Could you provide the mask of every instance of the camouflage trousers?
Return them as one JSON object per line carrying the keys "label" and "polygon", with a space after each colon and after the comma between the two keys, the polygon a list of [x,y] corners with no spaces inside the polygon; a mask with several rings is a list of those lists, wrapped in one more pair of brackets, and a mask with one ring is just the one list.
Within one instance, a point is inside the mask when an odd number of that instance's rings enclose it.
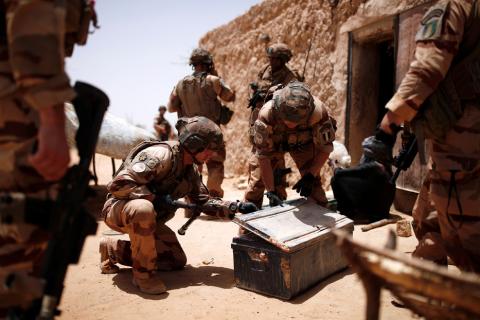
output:
{"label": "camouflage trousers", "polygon": [[412,224],[414,232],[419,242],[416,248],[412,254],[415,257],[433,261],[440,264],[446,264],[447,260],[447,254],[444,247],[438,220],[438,214],[433,203],[432,202],[430,194],[430,184],[431,182],[428,174],[423,182],[417,198],[413,208],[412,214],[413,218]]}
{"label": "camouflage trousers", "polygon": [[[244,196],[245,201],[249,201],[255,204],[257,208],[261,208],[262,206],[264,196],[265,188],[261,175],[261,173],[257,156],[253,152],[248,161],[248,168],[249,172],[248,181],[248,186]],[[277,169],[284,169],[285,167],[284,155],[282,153],[281,155],[272,157],[271,162],[272,169],[275,171]],[[282,177],[282,184],[274,187],[276,192],[282,199],[287,199],[286,186],[286,181],[285,177]]]}
{"label": "camouflage trousers", "polygon": [[[32,300],[41,296],[43,290],[41,282],[37,277],[40,271],[42,259],[48,240],[48,234],[37,226],[21,223],[7,224],[0,221],[0,315],[2,307],[21,306],[26,307]],[[20,99],[11,97],[0,100],[0,192],[29,192],[32,197],[45,196],[44,192],[40,195],[31,192],[44,189],[47,185],[43,179],[33,168],[28,161],[28,157],[31,153],[36,139],[37,132],[38,114]],[[5,286],[5,281],[9,282],[11,286]]]}
{"label": "camouflage trousers", "polygon": [[[313,143],[311,143],[290,151],[289,153],[293,159],[302,177],[303,177],[309,168],[313,160],[319,152]],[[309,197],[317,202],[320,206],[326,206],[328,202],[325,192],[322,186],[322,182],[320,176],[320,171],[315,176],[312,193]]]}
{"label": "camouflage trousers", "polygon": [[107,242],[109,257],[112,263],[118,263],[132,267],[134,276],[139,273],[148,273],[152,271],[159,270],[165,271],[179,269],[183,268],[186,263],[186,256],[177,239],[175,233],[162,222],[157,220],[157,214],[151,202],[143,199],[127,200],[118,200],[111,198],[105,204],[103,211],[105,215],[105,223],[112,229],[129,235],[130,241],[121,240],[111,241]]}
{"label": "camouflage trousers", "polygon": [[[224,146],[221,151],[217,152],[214,156],[205,163],[208,173],[207,187],[210,195],[214,197],[218,197],[222,198],[224,194],[224,191],[221,186],[223,182],[224,178],[224,164],[226,157],[226,151]],[[202,172],[202,166],[200,166],[198,171]]]}
{"label": "camouflage trousers", "polygon": [[438,215],[438,222],[439,232],[430,232],[428,241],[438,248],[442,247],[448,255],[459,268],[466,271],[480,272],[480,125],[480,106],[467,105],[462,118],[456,123],[455,127],[448,132],[443,142],[432,141],[430,154],[432,163],[428,178],[430,183],[428,196],[432,202]]}

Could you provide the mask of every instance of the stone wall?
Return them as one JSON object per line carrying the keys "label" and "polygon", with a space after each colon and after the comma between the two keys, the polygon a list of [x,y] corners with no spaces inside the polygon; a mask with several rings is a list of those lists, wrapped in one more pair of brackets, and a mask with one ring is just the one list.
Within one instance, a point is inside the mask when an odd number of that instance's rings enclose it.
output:
{"label": "stone wall", "polygon": [[[306,0],[265,0],[229,23],[209,32],[200,40],[199,45],[211,51],[214,57],[216,67],[219,73],[237,91],[237,100],[232,106],[235,114],[225,131],[228,155],[226,165],[226,172],[232,174],[246,174],[246,162],[250,153],[250,147],[247,135],[249,110],[247,110],[249,89],[248,84],[255,80],[260,68],[267,64],[265,49],[269,44],[280,41],[289,45],[295,55],[288,64],[302,73],[310,41],[312,45],[305,73],[305,82],[311,86],[312,90],[327,106],[338,123],[337,140],[343,141],[347,82],[348,32],[428,1],[428,0]],[[270,42],[265,41],[266,35],[270,38]]]}

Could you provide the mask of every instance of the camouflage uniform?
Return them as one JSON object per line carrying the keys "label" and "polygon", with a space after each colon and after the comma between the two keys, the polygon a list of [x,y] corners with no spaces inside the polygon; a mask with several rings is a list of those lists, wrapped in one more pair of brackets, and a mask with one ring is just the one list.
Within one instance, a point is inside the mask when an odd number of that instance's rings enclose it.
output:
{"label": "camouflage uniform", "polygon": [[[32,198],[45,199],[53,194],[49,186],[26,159],[33,149],[37,134],[39,122],[38,110],[60,105],[73,99],[75,95],[64,69],[64,58],[72,53],[74,44],[87,34],[80,34],[84,1],[76,0],[65,3],[53,1],[3,1],[0,5],[0,138],[0,192],[20,192]],[[6,275],[13,271],[17,271],[17,276],[27,278],[33,274],[38,274],[40,263],[48,238],[47,233],[35,226],[23,223],[7,224],[0,223],[0,283],[3,284]],[[6,287],[0,284],[0,307],[16,305],[27,306],[29,301],[41,294],[41,288],[33,280],[25,292],[13,292],[5,293]],[[3,206],[1,210],[5,210],[8,206]]]}
{"label": "camouflage uniform", "polygon": [[[468,66],[459,72],[459,67],[469,54],[477,51],[480,38],[480,10],[478,1],[474,0],[442,0],[432,7],[423,18],[421,28],[417,34],[415,58],[410,67],[397,92],[386,107],[404,121],[411,121],[426,101],[431,101],[431,95],[439,92],[439,85],[443,85],[447,79],[453,83],[453,89],[439,101],[446,101],[454,96],[454,92],[463,112],[453,127],[447,132],[445,137],[432,139],[430,149],[431,161],[430,166],[430,195],[437,211],[443,245],[451,258],[461,269],[480,272],[480,181],[478,177],[480,173],[480,64],[478,52]],[[454,104],[449,104],[450,108],[454,109]]]}
{"label": "camouflage uniform", "polygon": [[[335,135],[333,120],[329,115],[326,109],[321,101],[313,97],[311,110],[295,128],[291,129],[286,126],[283,120],[282,110],[275,104],[279,103],[277,97],[281,95],[286,88],[274,93],[274,98],[266,103],[261,109],[258,118],[255,123],[254,130],[254,140],[257,159],[277,159],[284,156],[287,151],[290,154],[303,177],[322,156],[326,162],[330,153],[333,149],[333,142]],[[317,201],[318,205],[327,205],[327,200],[321,181],[319,169],[314,175],[313,190],[310,197]],[[264,172],[262,172],[262,178],[264,179]],[[297,81],[296,84],[302,84]],[[290,85],[295,84],[293,81]]]}
{"label": "camouflage uniform", "polygon": [[[185,77],[177,83],[170,96],[168,107],[168,112],[177,112],[179,117],[184,117],[203,116],[211,120],[217,124],[220,124],[220,118],[222,105],[219,99],[228,102],[235,100],[235,93],[225,82],[221,77],[205,72],[195,72]],[[217,156],[207,161],[208,176],[207,187],[210,193],[215,196],[222,197],[224,192],[221,187],[224,177],[224,163],[226,154],[225,149],[218,153]]]}
{"label": "camouflage uniform", "polygon": [[184,150],[178,142],[146,142],[138,146],[131,151],[124,165],[107,187],[110,193],[103,209],[106,224],[112,229],[129,235],[130,241],[119,240],[107,242],[108,258],[102,262],[102,271],[106,273],[117,263],[132,266],[134,277],[147,278],[155,270],[172,270],[182,268],[186,262],[186,256],[179,243],[174,232],[164,224],[173,217],[176,209],[162,206],[157,201],[159,196],[170,195],[173,200],[186,197],[189,202],[202,205],[204,213],[226,219],[233,218],[236,203],[210,197],[201,181],[201,177],[195,165],[183,165]]}
{"label": "camouflage uniform", "polygon": [[166,141],[170,139],[171,133],[171,126],[169,122],[163,116],[159,115],[155,118],[154,123],[156,125],[162,127],[165,132],[159,131],[157,131],[157,135],[160,141]]}
{"label": "camouflage uniform", "polygon": [[[263,196],[265,189],[261,176],[258,160],[255,154],[255,149],[253,141],[253,126],[258,117],[259,111],[265,102],[262,98],[251,110],[249,121],[249,137],[252,144],[252,153],[248,161],[249,178],[248,179],[248,187],[243,198],[247,201],[251,201],[259,208],[261,208],[263,200]],[[271,65],[267,63],[258,74],[258,79],[257,81],[258,89],[263,95],[267,96],[270,88],[274,86],[281,85],[285,86],[290,82],[294,80],[300,80],[301,77],[297,71],[291,69],[285,64],[278,70],[273,71]],[[283,155],[279,157],[272,157],[272,161],[271,163],[273,170],[280,170],[285,168],[285,161]],[[286,182],[284,178],[282,180],[282,185],[275,186],[275,190],[278,195],[284,199],[286,199],[287,195],[285,190]]]}

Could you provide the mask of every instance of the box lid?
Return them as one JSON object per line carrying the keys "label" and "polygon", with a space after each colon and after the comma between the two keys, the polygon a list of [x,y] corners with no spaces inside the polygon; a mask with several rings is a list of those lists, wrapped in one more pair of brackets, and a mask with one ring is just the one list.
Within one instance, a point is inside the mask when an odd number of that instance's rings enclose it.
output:
{"label": "box lid", "polygon": [[288,201],[281,206],[268,208],[249,214],[236,216],[233,222],[259,236],[282,250],[286,252],[293,252],[301,249],[321,240],[325,237],[329,235],[332,228],[344,228],[350,226],[353,231],[353,221],[342,215],[336,212],[318,205],[313,201],[303,198]]}

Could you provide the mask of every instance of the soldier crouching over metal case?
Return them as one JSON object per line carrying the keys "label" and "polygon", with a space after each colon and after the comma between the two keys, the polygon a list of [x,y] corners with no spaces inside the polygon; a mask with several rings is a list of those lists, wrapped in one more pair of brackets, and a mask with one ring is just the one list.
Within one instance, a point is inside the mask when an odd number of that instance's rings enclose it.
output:
{"label": "soldier crouching over metal case", "polygon": [[333,142],[335,138],[335,121],[330,116],[322,103],[311,95],[310,90],[303,82],[290,82],[286,87],[275,92],[273,99],[265,104],[260,111],[258,119],[255,123],[254,130],[255,134],[254,139],[256,154],[259,160],[262,178],[266,188],[269,201],[271,206],[279,205],[283,201],[275,191],[274,178],[270,157],[281,156],[287,152],[291,155],[299,170],[302,177],[293,187],[301,196],[313,198],[320,205],[326,206],[327,199],[321,184],[320,169],[327,160],[330,153],[333,149]]}
{"label": "soldier crouching over metal case", "polygon": [[134,284],[143,292],[149,294],[159,294],[168,290],[155,272],[159,270],[164,271],[182,269],[187,260],[174,232],[164,224],[172,218],[176,210],[165,198],[178,199],[184,197],[190,202],[197,205],[202,212],[228,220],[232,219],[236,212],[246,213],[256,211],[255,205],[247,202],[233,202],[211,197],[203,184],[196,165],[205,162],[224,146],[223,137],[219,127],[212,121],[204,117],[179,118],[176,126],[179,133],[179,141],[157,142],[159,141],[144,142],[133,149],[113,180],[108,184],[109,197],[104,206],[105,223],[112,229],[129,235],[130,241],[107,239],[100,241],[101,273],[118,273],[117,263],[132,267]]}

